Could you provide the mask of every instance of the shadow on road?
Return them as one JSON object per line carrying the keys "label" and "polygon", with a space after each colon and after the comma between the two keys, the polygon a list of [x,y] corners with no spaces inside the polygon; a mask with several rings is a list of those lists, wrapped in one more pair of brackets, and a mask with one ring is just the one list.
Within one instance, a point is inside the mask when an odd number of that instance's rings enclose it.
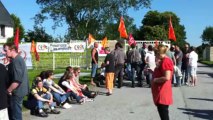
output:
{"label": "shadow on road", "polygon": [[208,101],[212,101],[213,103],[213,99],[203,98],[190,98],[188,99],[197,100],[201,100]]}
{"label": "shadow on road", "polygon": [[208,76],[213,78],[213,73],[212,72],[208,72],[198,71],[197,74],[204,74],[208,75]]}
{"label": "shadow on road", "polygon": [[191,115],[198,118],[209,120],[213,120],[213,110],[208,110],[194,109],[179,108],[178,109],[183,111],[184,114]]}

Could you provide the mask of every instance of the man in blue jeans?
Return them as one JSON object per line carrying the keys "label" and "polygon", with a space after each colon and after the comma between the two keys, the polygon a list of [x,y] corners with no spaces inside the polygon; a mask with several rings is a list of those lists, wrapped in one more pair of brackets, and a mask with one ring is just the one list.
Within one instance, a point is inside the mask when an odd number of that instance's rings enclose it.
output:
{"label": "man in blue jeans", "polygon": [[34,107],[39,111],[37,111],[39,116],[42,117],[47,117],[48,115],[48,114],[44,112],[43,107],[44,109],[44,103],[48,103],[49,106],[51,110],[50,113],[54,114],[58,114],[61,112],[55,109],[55,103],[53,101],[53,97],[51,93],[45,88],[43,86],[43,82],[41,80],[37,80],[36,83],[36,87],[33,88],[31,92],[31,95],[33,95],[33,98],[31,102]]}
{"label": "man in blue jeans", "polygon": [[10,80],[9,84],[9,88],[7,90],[8,94],[10,95],[9,100],[9,110],[8,108],[9,118],[11,120],[22,120],[22,104],[24,96],[28,94],[29,92],[29,82],[27,72],[27,68],[23,58],[18,54],[18,48],[12,43],[6,43],[3,48],[6,55],[8,57],[11,59],[11,63],[8,66],[9,80]]}
{"label": "man in blue jeans", "polygon": [[95,75],[96,77],[96,73],[98,66],[98,54],[97,47],[98,49],[98,44],[96,41],[94,44],[94,47],[91,52],[92,61],[92,65],[91,78],[91,85],[95,85],[94,80]]}

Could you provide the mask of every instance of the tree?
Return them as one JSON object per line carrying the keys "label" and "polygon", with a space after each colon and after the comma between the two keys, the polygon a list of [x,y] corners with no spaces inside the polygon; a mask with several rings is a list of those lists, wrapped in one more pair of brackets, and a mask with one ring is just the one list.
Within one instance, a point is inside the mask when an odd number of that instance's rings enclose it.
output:
{"label": "tree", "polygon": [[44,28],[42,27],[34,27],[34,31],[31,31],[31,30],[26,33],[25,40],[27,42],[31,42],[33,40],[36,42],[53,42],[53,37],[51,35],[47,34]]}
{"label": "tree", "polygon": [[211,26],[207,27],[206,27],[203,32],[201,36],[201,37],[203,41],[202,42],[206,44],[213,45],[213,27]]}
{"label": "tree", "polygon": [[[25,30],[21,22],[19,17],[18,17],[14,14],[12,14],[10,15],[14,22],[14,28],[13,26],[14,32],[14,36],[15,36],[15,32],[17,28],[18,26],[19,28],[19,32],[20,30],[19,37],[20,41],[23,37],[24,39]],[[14,37],[10,37],[12,38],[8,38],[7,42],[13,42],[14,38]]]}
{"label": "tree", "polygon": [[175,34],[177,39],[176,42],[171,42],[177,44],[180,46],[183,46],[185,42],[186,36],[185,27],[182,25],[180,25],[180,18],[177,17],[174,13],[170,12],[165,12],[161,13],[157,11],[149,11],[144,17],[144,18],[141,23],[142,23],[142,25],[139,30],[136,34],[136,38],[142,40],[168,40],[168,35],[169,21],[170,15],[172,19],[173,28],[174,26]]}
{"label": "tree", "polygon": [[[40,24],[45,20],[49,18],[45,15],[49,15],[50,18],[54,20],[55,24],[52,28],[56,28],[58,26],[62,26],[62,25],[64,21],[68,24],[69,28],[67,37],[69,37],[72,39],[86,39],[89,33],[94,34],[92,35],[97,36],[105,33],[105,28],[107,28],[107,26],[116,25],[119,21],[121,15],[126,16],[127,15],[127,11],[129,8],[133,8],[137,10],[144,7],[149,7],[150,5],[150,1],[152,0],[122,0],[122,2],[117,0],[91,0],[87,1],[83,0],[36,0],[37,4],[40,5],[41,9],[40,13],[38,13],[35,17],[35,22],[38,26]],[[115,31],[111,32],[115,34]]]}

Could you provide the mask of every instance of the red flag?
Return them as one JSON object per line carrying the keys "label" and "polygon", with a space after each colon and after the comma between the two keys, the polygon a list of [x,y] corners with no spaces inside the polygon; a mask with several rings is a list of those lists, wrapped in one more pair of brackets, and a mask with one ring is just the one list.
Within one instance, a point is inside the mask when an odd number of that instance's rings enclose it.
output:
{"label": "red flag", "polygon": [[15,35],[14,39],[14,43],[18,50],[19,44],[19,28],[17,26]]}
{"label": "red flag", "polygon": [[122,16],[120,19],[120,21],[118,30],[120,33],[120,37],[124,38],[128,38],[128,37],[125,26],[124,21]]}
{"label": "red flag", "polygon": [[34,40],[32,40],[31,47],[31,52],[34,53],[36,48],[35,45]]}
{"label": "red flag", "polygon": [[128,43],[131,47],[132,44],[135,44],[136,46],[136,42],[133,37],[132,34],[129,34],[129,38]]}
{"label": "red flag", "polygon": [[32,40],[31,47],[31,52],[35,54],[35,58],[37,62],[38,61],[40,60],[40,57],[38,53],[36,47],[36,43],[35,45],[34,40]]}
{"label": "red flag", "polygon": [[88,42],[88,44],[90,44],[94,42],[95,42],[95,40],[93,36],[89,33]]}
{"label": "red flag", "polygon": [[176,38],[174,30],[172,23],[171,17],[170,16],[169,27],[169,31],[168,36],[169,40],[177,41],[176,40]]}
{"label": "red flag", "polygon": [[102,47],[104,48],[108,46],[108,41],[106,36],[101,42]]}

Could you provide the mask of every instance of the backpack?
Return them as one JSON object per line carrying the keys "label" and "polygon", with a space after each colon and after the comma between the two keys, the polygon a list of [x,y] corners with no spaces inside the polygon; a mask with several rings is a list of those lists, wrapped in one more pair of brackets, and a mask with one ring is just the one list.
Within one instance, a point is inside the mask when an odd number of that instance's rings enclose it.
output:
{"label": "backpack", "polygon": [[133,50],[129,52],[130,62],[131,63],[139,63],[141,59],[141,56],[138,50],[134,49]]}

